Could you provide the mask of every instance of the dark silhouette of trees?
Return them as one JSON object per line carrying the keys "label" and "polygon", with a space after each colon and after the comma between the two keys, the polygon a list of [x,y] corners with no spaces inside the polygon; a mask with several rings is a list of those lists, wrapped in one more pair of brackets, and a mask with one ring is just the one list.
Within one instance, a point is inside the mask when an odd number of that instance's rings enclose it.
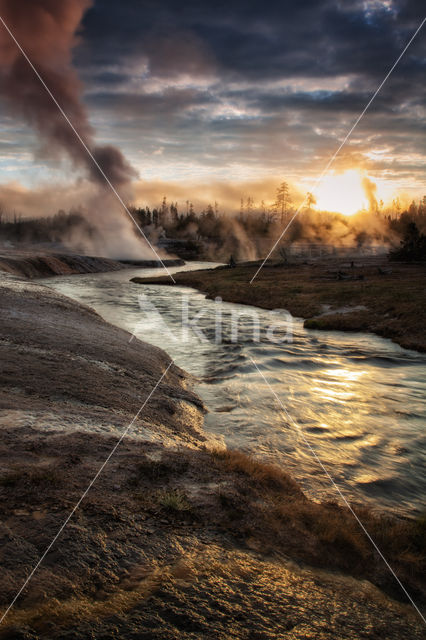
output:
{"label": "dark silhouette of trees", "polygon": [[[274,204],[262,202],[256,203],[251,195],[242,197],[240,210],[232,214],[225,213],[216,202],[207,205],[200,211],[196,211],[191,201],[187,199],[180,210],[177,202],[169,201],[165,195],[156,207],[128,207],[138,224],[155,243],[161,238],[166,246],[176,240],[176,247],[192,246],[191,260],[203,257],[228,260],[231,253],[239,261],[245,256],[262,255],[266,253],[283,228],[292,209],[288,185],[284,182],[278,187]],[[295,242],[332,244],[341,237],[350,237],[359,249],[373,242],[395,242],[395,237],[401,239],[401,245],[390,254],[391,259],[408,260],[424,260],[426,225],[426,196],[419,201],[413,201],[403,212],[397,199],[379,214],[383,222],[375,232],[358,217],[353,224],[351,219],[335,213],[314,210],[315,199],[313,194],[307,193],[302,214],[295,219],[286,234],[286,246]],[[18,212],[6,211],[0,202],[0,241],[25,242],[63,242],[77,230],[84,235],[96,233],[90,224],[90,214],[85,215],[77,211],[65,212],[60,209],[55,216],[26,219]]]}
{"label": "dark silhouette of trees", "polygon": [[87,219],[82,213],[74,211],[67,213],[61,209],[54,216],[35,218],[24,218],[15,212],[12,220],[3,219],[0,223],[0,241],[20,242],[29,243],[60,243],[65,241],[69,238],[78,230],[80,233],[89,237],[93,232],[93,228]]}
{"label": "dark silhouette of trees", "polygon": [[277,190],[275,199],[274,208],[279,216],[281,224],[283,224],[291,205],[291,200],[288,183],[284,181],[280,185]]}
{"label": "dark silhouette of trees", "polygon": [[308,192],[306,196],[306,200],[307,208],[308,213],[310,213],[312,208],[312,205],[315,205],[317,202],[316,198],[313,193],[309,192]]}
{"label": "dark silhouette of trees", "polygon": [[407,224],[406,231],[400,246],[401,247],[390,252],[390,257],[392,260],[407,261],[426,261],[426,235],[420,232],[415,222],[412,221]]}

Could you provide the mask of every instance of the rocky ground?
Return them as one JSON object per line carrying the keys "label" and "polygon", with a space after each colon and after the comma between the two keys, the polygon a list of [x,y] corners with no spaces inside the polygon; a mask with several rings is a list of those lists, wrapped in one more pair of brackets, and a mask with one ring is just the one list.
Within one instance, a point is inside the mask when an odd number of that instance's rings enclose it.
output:
{"label": "rocky ground", "polygon": [[[173,364],[130,430],[0,627],[1,639],[100,639],[113,638],[197,639],[416,638],[424,637],[424,625],[412,607],[396,600],[402,593],[347,511],[333,504],[313,504],[292,480],[280,470],[251,460],[241,453],[222,450],[202,432],[204,406],[191,389],[192,378]],[[0,275],[0,365],[0,563],[0,605],[5,610],[170,362],[168,356],[158,348],[133,340],[127,333],[104,322],[95,312],[41,285],[6,274]],[[424,523],[379,518],[360,508],[359,513],[419,605],[424,602]]]}
{"label": "rocky ground", "polygon": [[12,274],[29,278],[37,278],[58,275],[69,275],[77,273],[84,273],[110,271],[122,269],[123,265],[117,261],[106,258],[83,256],[75,254],[62,252],[56,252],[44,250],[36,250],[32,248],[17,250],[16,249],[0,249],[0,270]]}
{"label": "rocky ground", "polygon": [[51,249],[42,249],[30,246],[26,248],[14,249],[0,248],[0,271],[28,278],[39,278],[57,275],[69,275],[83,273],[90,273],[114,271],[135,265],[143,268],[162,267],[166,266],[171,267],[185,264],[181,258],[164,258],[160,261],[156,259],[144,260],[128,259],[119,261],[101,257],[86,256],[64,251],[55,251]]}

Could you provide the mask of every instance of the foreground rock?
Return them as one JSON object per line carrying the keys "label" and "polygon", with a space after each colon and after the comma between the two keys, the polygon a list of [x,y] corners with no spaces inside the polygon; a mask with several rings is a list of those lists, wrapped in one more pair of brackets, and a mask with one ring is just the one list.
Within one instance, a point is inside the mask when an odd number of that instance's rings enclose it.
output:
{"label": "foreground rock", "polygon": [[[0,637],[12,639],[109,638],[207,639],[250,638],[422,638],[423,628],[413,609],[388,598],[372,582],[399,598],[390,575],[353,523],[352,516],[335,505],[314,505],[290,478],[277,469],[253,461],[242,454],[217,450],[202,432],[203,405],[191,389],[192,379],[173,364],[158,388],[56,542],[0,628]],[[129,343],[129,334],[104,322],[95,312],[40,285],[5,275],[0,276],[0,355],[2,364],[0,378],[0,541],[0,602],[4,611],[66,519],[170,362],[164,351],[135,340]],[[400,576],[421,603],[422,528],[403,521],[379,520],[367,512],[361,514]]]}
{"label": "foreground rock", "polygon": [[79,273],[104,272],[118,270],[124,268],[120,262],[106,258],[85,256],[68,253],[56,253],[45,251],[43,252],[31,249],[26,251],[24,250],[8,250],[2,249],[0,253],[0,270],[4,271],[8,273],[29,278],[38,278],[56,275],[70,275]]}
{"label": "foreground rock", "polygon": [[161,268],[185,265],[184,260],[177,258],[165,258],[161,261],[157,260],[113,260],[108,258],[88,256],[70,253],[58,253],[50,251],[42,251],[34,249],[22,250],[11,250],[1,249],[0,254],[0,270],[11,274],[28,278],[39,278],[57,275],[66,275],[114,271],[133,266],[137,266],[141,268]]}

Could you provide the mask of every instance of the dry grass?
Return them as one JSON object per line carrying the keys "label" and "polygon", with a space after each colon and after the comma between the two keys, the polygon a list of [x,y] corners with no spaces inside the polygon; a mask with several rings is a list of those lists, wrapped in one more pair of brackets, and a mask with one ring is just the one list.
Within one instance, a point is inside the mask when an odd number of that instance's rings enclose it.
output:
{"label": "dry grass", "polygon": [[[232,477],[227,490],[221,489],[217,495],[222,517],[218,520],[224,528],[249,546],[267,553],[279,553],[308,563],[314,566],[343,571],[358,577],[366,578],[396,597],[401,599],[402,593],[383,562],[348,508],[332,503],[317,503],[307,499],[294,481],[277,467],[259,462],[238,451],[220,451],[211,453],[215,466]],[[368,531],[403,582],[410,586],[413,595],[422,599],[423,577],[426,566],[426,519],[412,520],[376,515],[369,509],[358,505],[352,506]]]}
{"label": "dry grass", "polygon": [[183,512],[191,510],[191,505],[185,493],[179,490],[175,489],[173,490],[165,490],[158,492],[157,497],[158,502],[162,507],[168,511],[175,512]]}
{"label": "dry grass", "polygon": [[[422,264],[392,264],[392,273],[380,274],[378,267],[388,269],[389,265],[384,257],[383,262],[365,260],[365,265],[351,269],[335,259],[311,265],[302,264],[287,266],[265,266],[251,286],[250,281],[258,265],[248,264],[232,269],[221,268],[199,271],[177,273],[174,277],[178,285],[185,285],[204,291],[210,299],[220,295],[224,301],[257,306],[268,309],[286,309],[295,316],[306,318],[306,326],[310,328],[364,331],[370,331],[391,339],[404,347],[426,351],[426,334],[424,327],[423,317],[426,306],[426,289],[425,284],[426,266]],[[322,311],[322,305],[330,305],[332,310],[347,306],[366,306],[368,311],[317,317]],[[165,277],[152,279],[134,278],[135,282],[143,284],[149,282],[170,285],[170,280]],[[356,279],[347,281],[337,279],[337,272],[341,269]]]}
{"label": "dry grass", "polygon": [[298,485],[289,475],[284,473],[280,468],[274,465],[263,463],[237,450],[225,449],[215,449],[210,452],[214,460],[218,461],[227,472],[240,474],[260,485],[273,490],[285,491],[298,497],[302,497],[303,495]]}

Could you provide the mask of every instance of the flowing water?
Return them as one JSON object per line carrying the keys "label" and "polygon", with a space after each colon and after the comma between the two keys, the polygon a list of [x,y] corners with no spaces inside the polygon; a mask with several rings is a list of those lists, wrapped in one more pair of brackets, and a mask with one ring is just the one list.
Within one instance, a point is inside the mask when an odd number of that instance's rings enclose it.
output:
{"label": "flowing water", "polygon": [[[400,347],[391,342],[369,334],[312,331],[304,329],[301,319],[289,319],[287,314],[205,299],[202,293],[181,286],[139,285],[130,282],[130,277],[160,275],[160,270],[132,268],[117,272],[42,279],[43,283],[96,309],[105,319],[166,350],[179,366],[195,375],[201,381],[196,389],[209,408],[204,428],[221,437],[228,446],[242,449],[280,465],[291,473],[312,497],[336,499],[335,489],[312,453],[312,448],[348,500],[368,503],[381,509],[391,508],[407,515],[425,511],[426,474],[425,470],[426,356]],[[190,263],[171,272],[213,266],[205,263]],[[267,381],[257,371],[251,360],[256,362]],[[279,404],[273,392],[278,396],[285,410]]]}

